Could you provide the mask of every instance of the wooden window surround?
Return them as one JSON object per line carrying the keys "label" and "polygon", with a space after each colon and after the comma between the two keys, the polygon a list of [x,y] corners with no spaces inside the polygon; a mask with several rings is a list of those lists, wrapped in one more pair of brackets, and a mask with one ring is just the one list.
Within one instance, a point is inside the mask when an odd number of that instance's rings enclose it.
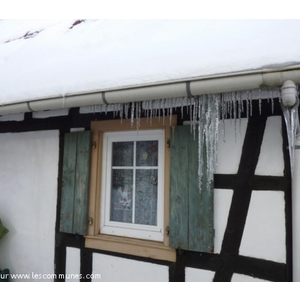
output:
{"label": "wooden window surround", "polygon": [[[86,247],[95,249],[132,255],[168,261],[176,261],[176,251],[169,247],[169,237],[167,228],[169,224],[169,207],[170,165],[170,152],[169,145],[171,134],[171,128],[176,126],[176,116],[173,116],[171,120],[170,117],[148,119],[144,118],[140,119],[139,129],[134,123],[133,127],[130,119],[123,120],[95,121],[91,123],[92,141],[91,165],[90,174],[89,207],[89,221],[88,232],[85,238],[85,243]],[[103,134],[109,132],[115,132],[139,130],[139,131],[148,130],[160,130],[165,130],[165,148],[164,171],[164,236],[163,241],[154,241],[135,238],[104,234],[100,232],[101,214],[101,188],[102,176],[103,140]]]}

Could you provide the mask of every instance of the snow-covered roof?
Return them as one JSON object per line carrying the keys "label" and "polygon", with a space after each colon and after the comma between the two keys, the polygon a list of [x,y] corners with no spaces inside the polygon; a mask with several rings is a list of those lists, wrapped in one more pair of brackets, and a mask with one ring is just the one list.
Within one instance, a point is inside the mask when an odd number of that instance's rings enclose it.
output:
{"label": "snow-covered roof", "polygon": [[164,82],[170,82],[211,75],[300,63],[300,38],[297,34],[300,30],[300,20],[84,20],[69,19],[65,20],[0,20],[0,105],[62,95],[119,89],[134,86],[140,86]]}

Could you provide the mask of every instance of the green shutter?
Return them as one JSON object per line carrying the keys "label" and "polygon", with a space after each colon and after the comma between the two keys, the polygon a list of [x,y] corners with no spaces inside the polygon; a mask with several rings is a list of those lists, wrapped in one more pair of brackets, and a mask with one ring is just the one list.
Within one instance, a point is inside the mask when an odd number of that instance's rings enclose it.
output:
{"label": "green shutter", "polygon": [[60,222],[60,231],[63,232],[82,235],[86,234],[88,219],[88,202],[89,180],[90,154],[91,141],[90,139],[90,131],[85,131],[79,132],[68,133],[65,135],[63,161],[62,182],[61,199]]}
{"label": "green shutter", "polygon": [[[206,176],[204,176],[200,195],[198,184],[198,134],[194,136],[191,132],[190,126],[176,126],[174,132],[171,142],[170,190],[170,224],[169,228],[170,238],[170,246],[174,248],[188,250],[204,252],[213,252],[214,229],[213,228],[213,186],[207,187],[206,180]],[[206,174],[206,160],[203,163],[203,174]]]}

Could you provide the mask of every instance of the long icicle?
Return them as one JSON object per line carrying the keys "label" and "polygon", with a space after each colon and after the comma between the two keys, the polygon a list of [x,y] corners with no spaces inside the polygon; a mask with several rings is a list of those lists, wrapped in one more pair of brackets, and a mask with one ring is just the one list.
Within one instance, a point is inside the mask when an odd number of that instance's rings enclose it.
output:
{"label": "long icicle", "polygon": [[298,118],[297,114],[298,114],[299,99],[297,96],[297,101],[295,105],[292,107],[285,107],[280,100],[280,103],[283,114],[286,126],[288,141],[288,146],[290,158],[290,165],[292,178],[293,178],[294,168],[294,153],[295,143],[298,125]]}

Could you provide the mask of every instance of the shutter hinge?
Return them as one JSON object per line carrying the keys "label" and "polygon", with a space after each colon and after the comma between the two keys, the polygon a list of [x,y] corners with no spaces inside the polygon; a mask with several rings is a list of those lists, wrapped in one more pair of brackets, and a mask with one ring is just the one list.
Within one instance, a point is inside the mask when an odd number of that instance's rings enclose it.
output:
{"label": "shutter hinge", "polygon": [[97,145],[96,141],[93,141],[92,144],[92,148],[95,149],[96,149]]}
{"label": "shutter hinge", "polygon": [[88,225],[93,225],[93,218],[91,217],[89,217],[88,221]]}
{"label": "shutter hinge", "polygon": [[166,228],[166,234],[169,235],[170,231],[170,229],[168,225]]}
{"label": "shutter hinge", "polygon": [[168,139],[167,142],[167,148],[170,148],[170,139]]}

